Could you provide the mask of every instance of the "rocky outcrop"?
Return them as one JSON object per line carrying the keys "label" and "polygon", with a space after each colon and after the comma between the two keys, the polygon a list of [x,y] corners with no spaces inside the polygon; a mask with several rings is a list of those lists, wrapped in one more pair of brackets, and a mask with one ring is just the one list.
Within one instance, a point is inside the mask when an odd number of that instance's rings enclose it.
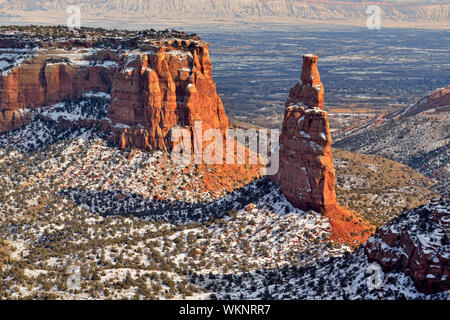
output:
{"label": "rocky outcrop", "polygon": [[289,96],[286,105],[292,105],[300,102],[307,105],[310,108],[317,108],[323,110],[324,104],[324,92],[323,85],[321,81],[317,66],[318,58],[316,55],[308,54],[303,56],[303,63],[300,81],[290,90]]}
{"label": "rocky outcrop", "polygon": [[[56,51],[42,51],[37,53],[26,62],[3,73],[0,77],[0,132],[18,128],[27,123],[30,119],[22,117],[23,110],[50,105],[66,99],[72,100],[81,97],[84,92],[93,91],[99,91],[106,92],[111,85],[114,74],[114,70],[102,67],[90,67],[68,62],[63,58],[60,58],[61,55],[68,55],[71,53]],[[55,60],[56,57],[60,59]]]}
{"label": "rocky outcrop", "polygon": [[304,56],[301,77],[300,81],[291,89],[286,105],[280,140],[279,171],[273,178],[279,185],[284,195],[294,206],[303,210],[311,209],[323,213],[329,220],[332,227],[331,240],[345,243],[355,248],[364,243],[373,233],[375,228],[362,218],[357,213],[342,207],[336,202],[335,185],[335,173],[331,148],[331,137],[328,117],[328,113],[323,110],[324,104],[324,90],[317,67],[318,56],[309,54]]}
{"label": "rocky outcrop", "polygon": [[[11,66],[0,75],[0,132],[16,129],[31,121],[24,110],[51,105],[63,100],[74,100],[82,97],[85,92],[101,92],[110,95],[111,101],[107,115],[112,123],[110,140],[115,142],[121,148],[130,148],[134,147],[146,150],[171,148],[170,131],[175,126],[191,129],[195,120],[201,121],[203,130],[214,128],[220,129],[224,134],[228,126],[228,119],[212,78],[212,66],[209,56],[209,45],[194,35],[190,38],[183,34],[181,38],[164,38],[162,32],[151,32],[120,40],[116,37],[112,39],[100,38],[73,41],[63,40],[39,43],[40,49],[12,48],[11,35],[6,35],[0,42],[0,46],[9,46],[0,52],[0,65],[5,65],[4,60],[13,54],[20,63],[11,62]],[[15,39],[21,41],[31,41],[33,35],[18,33]],[[61,126],[68,126],[67,122]]]}
{"label": "rocky outcrop", "polygon": [[401,271],[410,276],[419,291],[427,294],[450,290],[450,203],[447,199],[433,201],[424,207],[405,212],[378,231],[374,237],[370,238],[365,247],[365,252],[368,257],[369,261],[376,261],[385,272],[394,271]]}
{"label": "rocky outcrop", "polygon": [[119,139],[119,144],[122,148],[133,147],[148,149],[154,147],[159,149],[170,148],[170,130],[175,126],[181,126],[192,130],[194,121],[202,121],[202,129],[216,128],[224,132],[228,127],[228,120],[220,98],[218,97],[215,84],[212,79],[212,65],[209,57],[208,44],[194,44],[183,41],[176,50],[171,50],[167,47],[160,47],[152,54],[136,53],[122,56],[119,69],[113,83],[111,95],[112,102],[108,112],[108,117],[115,123],[119,123],[134,127],[129,130],[124,130]]}
{"label": "rocky outcrop", "polygon": [[33,118],[30,114],[26,113],[25,114],[22,110],[2,109],[4,110],[0,110],[0,132],[5,131],[13,130],[19,128],[25,124],[29,123],[31,122]]}
{"label": "rocky outcrop", "polygon": [[327,112],[323,111],[324,91],[317,68],[318,57],[314,55],[304,55],[301,79],[291,90],[286,105],[280,140],[280,165],[279,170],[275,177],[287,199],[297,207],[303,209],[313,209],[320,212],[324,211],[326,207],[336,204],[335,185],[335,175],[331,150],[331,137]]}

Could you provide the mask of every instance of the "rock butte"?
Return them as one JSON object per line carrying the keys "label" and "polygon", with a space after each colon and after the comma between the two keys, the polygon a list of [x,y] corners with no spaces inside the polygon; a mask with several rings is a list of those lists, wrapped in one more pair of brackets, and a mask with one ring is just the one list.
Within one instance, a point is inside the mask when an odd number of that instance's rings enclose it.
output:
{"label": "rock butte", "polygon": [[[40,50],[34,51],[32,57],[0,76],[0,132],[16,129],[32,121],[31,116],[25,110],[54,104],[66,99],[72,100],[82,97],[83,93],[92,91],[110,93],[111,103],[108,109],[108,117],[111,122],[105,120],[95,123],[83,121],[72,124],[65,122],[60,127],[89,125],[112,133],[110,140],[122,148],[134,147],[146,150],[171,148],[170,131],[174,126],[180,126],[191,130],[195,120],[202,121],[203,129],[216,128],[224,132],[228,127],[228,119],[212,78],[212,67],[209,55],[209,45],[194,35],[191,39],[161,39],[134,44],[134,50],[123,50],[100,46],[93,40],[61,41],[40,43]],[[0,41],[0,47],[13,49],[19,44],[4,36]],[[114,38],[115,44],[115,48],[120,48],[120,41]],[[131,39],[124,39],[123,44],[128,43]]]}
{"label": "rock butte", "polygon": [[208,50],[208,44],[202,43],[191,47],[175,48],[183,50],[183,54],[171,54],[159,47],[155,54],[149,55],[140,53],[133,60],[121,58],[126,62],[120,61],[122,68],[115,76],[111,94],[112,101],[107,116],[115,123],[122,123],[132,127],[128,130],[124,130],[120,137],[119,146],[123,148],[133,146],[144,149],[164,149],[170,146],[170,129],[177,125],[190,128],[196,120],[202,121],[202,129],[216,128],[224,132],[228,127],[228,120],[221,101],[217,94],[215,85],[212,79],[212,67]]}
{"label": "rock butte", "polygon": [[[61,130],[79,128],[96,129],[106,133],[108,142],[123,149],[136,148],[149,151],[154,149],[165,150],[173,147],[170,137],[172,128],[181,127],[193,131],[193,123],[197,120],[202,121],[202,131],[212,128],[220,129],[224,134],[228,128],[228,119],[212,78],[212,66],[209,54],[209,45],[196,36],[174,31],[118,31],[120,36],[108,34],[109,30],[102,30],[99,37],[99,30],[89,29],[94,35],[89,38],[78,38],[74,35],[44,41],[37,37],[33,29],[23,30],[17,33],[0,33],[0,52],[7,56],[19,52],[32,52],[25,60],[0,74],[0,132],[16,129],[31,122],[36,117],[50,120],[41,114],[34,115],[33,109],[54,104],[64,100],[76,100],[88,92],[101,92],[111,100],[106,117],[100,120],[58,118],[57,127]],[[231,165],[202,165],[198,166],[205,179],[203,188],[212,192],[224,189],[231,191],[260,177],[261,166]]]}

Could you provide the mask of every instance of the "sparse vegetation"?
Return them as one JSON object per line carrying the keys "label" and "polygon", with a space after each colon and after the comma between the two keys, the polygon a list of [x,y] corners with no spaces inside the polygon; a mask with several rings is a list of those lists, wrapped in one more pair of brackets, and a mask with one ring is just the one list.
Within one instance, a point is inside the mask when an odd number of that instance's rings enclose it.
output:
{"label": "sparse vegetation", "polygon": [[339,149],[333,149],[333,155],[335,160],[336,180],[336,192],[339,203],[360,213],[364,219],[376,226],[381,226],[404,210],[414,208],[427,203],[432,199],[441,197],[433,189],[435,183],[429,178],[424,176],[407,166],[379,156],[372,156],[362,155]]}

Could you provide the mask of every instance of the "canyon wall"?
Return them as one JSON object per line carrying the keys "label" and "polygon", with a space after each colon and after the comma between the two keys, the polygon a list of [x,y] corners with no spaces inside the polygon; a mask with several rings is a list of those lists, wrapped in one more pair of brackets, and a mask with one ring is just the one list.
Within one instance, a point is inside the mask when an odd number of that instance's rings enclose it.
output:
{"label": "canyon wall", "polygon": [[[191,129],[195,120],[202,121],[203,129],[217,128],[224,132],[228,127],[228,119],[212,78],[212,67],[209,55],[208,44],[199,40],[177,39],[167,39],[146,43],[136,50],[120,50],[108,48],[93,48],[93,41],[87,41],[80,47],[58,45],[28,52],[29,56],[21,63],[3,72],[0,77],[0,132],[16,129],[32,120],[30,109],[51,105],[66,99],[73,100],[81,97],[88,92],[101,92],[110,96],[111,102],[107,113],[112,126],[101,125],[102,128],[110,128],[113,135],[110,139],[122,148],[135,147],[146,150],[171,148],[170,131],[173,127],[178,126]],[[17,54],[25,49],[3,47],[2,55]]]}
{"label": "canyon wall", "polygon": [[291,89],[286,105],[280,140],[280,169],[274,178],[279,184],[286,198],[295,206],[304,210],[311,209],[321,212],[328,206],[336,205],[335,184],[335,175],[331,150],[331,137],[327,112],[323,111],[324,97],[324,90],[317,67],[318,56],[306,54],[303,58],[303,64],[300,82]]}
{"label": "canyon wall", "polygon": [[44,50],[19,66],[14,68],[8,72],[3,72],[0,78],[0,132],[6,131],[18,128],[32,120],[25,110],[54,104],[65,99],[75,99],[81,97],[84,92],[93,91],[99,91],[106,92],[111,85],[114,74],[114,70],[100,67],[84,67],[76,64],[66,63],[62,60],[59,62],[54,62],[52,55],[59,53],[45,52]]}

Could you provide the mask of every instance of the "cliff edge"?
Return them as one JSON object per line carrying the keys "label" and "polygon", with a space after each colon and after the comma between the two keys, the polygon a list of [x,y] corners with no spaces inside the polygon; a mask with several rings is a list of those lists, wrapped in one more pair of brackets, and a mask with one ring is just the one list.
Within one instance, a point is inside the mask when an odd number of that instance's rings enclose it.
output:
{"label": "cliff edge", "polygon": [[110,100],[106,119],[99,127],[112,133],[111,139],[121,148],[135,147],[146,150],[171,148],[170,131],[175,126],[191,129],[195,120],[202,121],[203,129],[216,128],[224,132],[228,127],[228,119],[212,78],[212,66],[209,56],[209,45],[196,36],[173,31],[160,32],[147,30],[138,32],[99,30],[83,28],[81,37],[62,27],[42,27],[42,32],[24,27],[0,33],[0,66],[2,70],[0,77],[0,132],[16,129],[32,121],[32,109],[52,105],[65,100],[73,101],[89,93],[101,94]]}

